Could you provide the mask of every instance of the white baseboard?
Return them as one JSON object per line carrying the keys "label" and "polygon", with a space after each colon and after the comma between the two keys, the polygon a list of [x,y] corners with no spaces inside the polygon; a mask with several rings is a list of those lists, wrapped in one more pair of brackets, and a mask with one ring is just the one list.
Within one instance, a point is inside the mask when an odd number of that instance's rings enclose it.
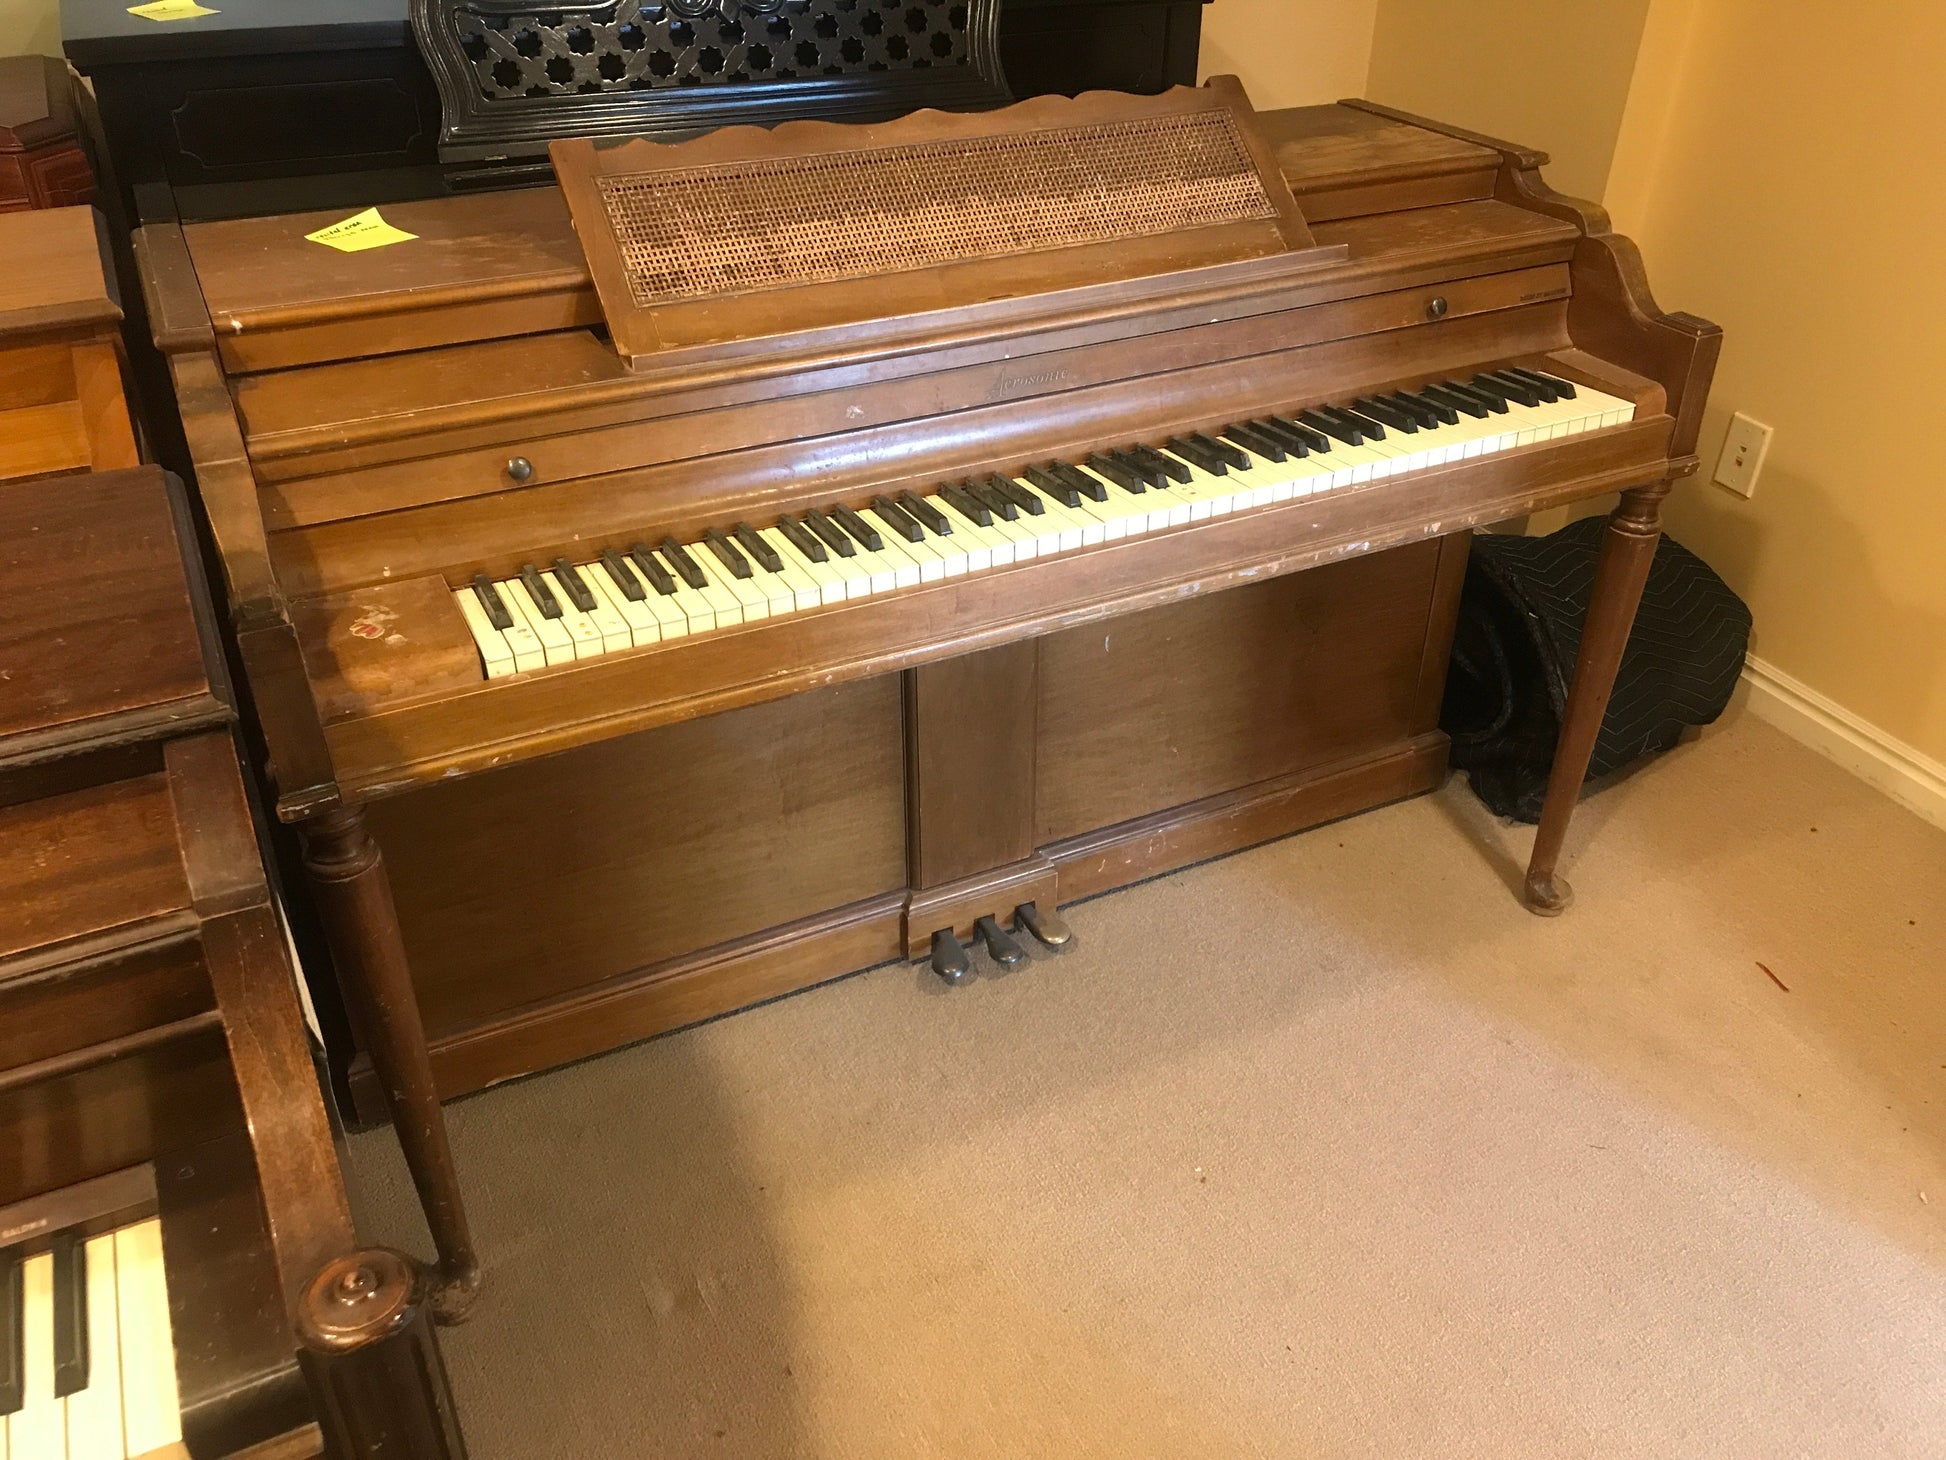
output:
{"label": "white baseboard", "polygon": [[1748,691],[1748,708],[1757,716],[1820,753],[1939,827],[1946,828],[1946,766],[1896,739],[1776,667],[1752,655],[1747,661],[1742,676]]}

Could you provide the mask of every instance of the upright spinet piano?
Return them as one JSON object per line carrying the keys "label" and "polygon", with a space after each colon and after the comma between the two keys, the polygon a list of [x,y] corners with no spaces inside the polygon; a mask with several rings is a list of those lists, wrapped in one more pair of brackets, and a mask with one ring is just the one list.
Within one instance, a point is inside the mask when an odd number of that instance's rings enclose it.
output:
{"label": "upright spinet piano", "polygon": [[367,1041],[353,1076],[399,1120],[459,1308],[477,1275],[436,1101],[894,957],[927,957],[949,979],[964,975],[971,942],[1012,963],[1025,937],[1061,944],[1060,903],[1435,786],[1446,768],[1437,716],[1469,534],[1477,525],[1621,491],[1527,890],[1537,912],[1566,906],[1555,863],[1672,482],[1690,471],[1717,331],[1654,305],[1637,254],[1596,209],[1547,190],[1537,154],[1358,102],[1256,116],[1233,80],[1155,97],[1043,98],[980,116],[730,130],[680,144],[556,144],[561,186],[388,206],[407,243],[344,255],[305,240],[336,213],[147,227],[137,239],[150,315],[169,360],[265,736],[280,815],[303,828],[336,961]]}

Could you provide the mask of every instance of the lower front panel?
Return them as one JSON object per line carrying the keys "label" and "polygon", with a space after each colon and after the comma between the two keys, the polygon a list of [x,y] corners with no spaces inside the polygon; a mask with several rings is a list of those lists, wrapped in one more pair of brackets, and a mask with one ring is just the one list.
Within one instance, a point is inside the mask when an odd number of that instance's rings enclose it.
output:
{"label": "lower front panel", "polygon": [[[1024,886],[1078,897],[1423,790],[1444,774],[1444,743],[1434,727],[1465,551],[1462,537],[1426,542],[1182,602],[906,675],[854,683],[645,733],[372,805],[370,822],[386,855],[442,1090],[450,1096],[600,1051],[923,948],[936,919],[957,927],[968,909],[1007,914]],[[376,1116],[375,1089],[352,1067],[360,1112]]]}

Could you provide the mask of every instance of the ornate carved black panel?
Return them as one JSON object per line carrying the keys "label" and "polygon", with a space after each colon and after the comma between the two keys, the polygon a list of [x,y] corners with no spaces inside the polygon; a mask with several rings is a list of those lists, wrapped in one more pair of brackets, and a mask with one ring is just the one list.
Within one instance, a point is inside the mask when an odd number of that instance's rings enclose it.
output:
{"label": "ornate carved black panel", "polygon": [[970,109],[1007,101],[996,45],[997,0],[621,0],[541,11],[529,0],[412,0],[412,23],[440,90],[443,118],[441,157],[453,163],[501,163],[500,175],[539,158],[551,138],[581,135],[684,136],[724,124],[816,117],[837,120],[877,120],[924,106]]}

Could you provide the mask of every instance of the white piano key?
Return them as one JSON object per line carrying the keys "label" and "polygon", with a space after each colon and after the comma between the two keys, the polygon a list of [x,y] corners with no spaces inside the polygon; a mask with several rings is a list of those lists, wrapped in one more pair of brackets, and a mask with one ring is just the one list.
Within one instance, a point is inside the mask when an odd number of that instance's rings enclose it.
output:
{"label": "white piano key", "polygon": [[1106,535],[1102,524],[1074,509],[1069,509],[1058,500],[1025,479],[1015,479],[1019,487],[1040,502],[1056,536],[1054,551],[1062,552],[1076,551],[1086,544],[1090,535],[1098,542]]}
{"label": "white piano key", "polygon": [[953,536],[967,556],[967,571],[972,574],[988,571],[995,563],[995,540],[988,532],[963,514],[941,495],[934,495],[925,499],[938,511],[945,515],[953,530]]}
{"label": "white piano key", "polygon": [[66,1398],[67,1460],[121,1460],[126,1453],[124,1441],[115,1236],[109,1232],[86,1243],[89,1370],[87,1387]]}
{"label": "white piano key", "polygon": [[859,514],[878,534],[883,544],[883,553],[888,557],[906,559],[910,566],[900,565],[896,587],[917,586],[918,582],[944,580],[943,560],[926,543],[912,543],[872,507],[865,507]]}
{"label": "white piano key", "polygon": [[577,660],[598,657],[606,651],[607,644],[606,637],[589,614],[575,607],[565,588],[552,570],[540,573],[541,580],[552,591],[562,616],[556,621],[569,633]]}
{"label": "white piano key", "polygon": [[9,1456],[30,1457],[62,1457],[65,1447],[65,1405],[54,1394],[53,1281],[53,1255],[44,1252],[28,1258],[23,1265],[23,1406],[7,1418]]}
{"label": "white piano key", "polygon": [[573,639],[559,622],[544,615],[520,579],[502,580],[496,587],[508,610],[525,624],[541,643],[546,664],[553,665],[573,662],[576,657]]}
{"label": "white piano key", "polygon": [[1007,566],[1015,561],[1015,544],[1013,538],[998,530],[997,520],[983,524],[967,516],[941,498],[936,500],[951,516],[956,532],[970,533],[974,541],[982,545],[988,553],[987,567],[994,568]]}
{"label": "white piano key", "polygon": [[[752,581],[765,598],[770,616],[780,617],[795,613],[800,607],[798,588],[800,584],[790,574],[787,562],[774,571],[762,563],[739,540],[736,547],[751,563],[753,571]],[[817,606],[814,586],[810,594],[810,601],[800,606],[809,607]]]}
{"label": "white piano key", "polygon": [[[635,638],[629,621],[591,579],[591,572],[598,564],[579,565],[578,575],[595,601],[594,608],[584,611],[589,620],[600,634],[605,652],[613,652],[633,647]],[[558,582],[559,574],[550,572],[550,578]]]}
{"label": "white piano key", "polygon": [[125,1444],[130,1457],[181,1441],[180,1419],[160,1224],[154,1219],[115,1232],[116,1281]]}
{"label": "white piano key", "polygon": [[[716,629],[732,627],[744,621],[741,601],[712,578],[697,557],[697,548],[685,548],[685,554],[696,563],[703,576],[703,587],[692,587],[676,569],[676,561],[667,548],[658,550],[679,586],[678,600],[686,594],[694,594],[709,609]],[[703,631],[692,614],[691,633]],[[686,613],[690,611],[689,603],[682,603]]]}
{"label": "white piano key", "polygon": [[848,596],[844,577],[833,568],[829,560],[819,562],[805,554],[779,527],[760,529],[760,534],[779,554],[795,573],[799,573],[816,588],[820,606],[841,602]]}
{"label": "white piano key", "polygon": [[720,560],[707,542],[699,542],[689,547],[689,555],[698,565],[715,590],[734,599],[740,622],[756,622],[769,617],[768,598],[748,579],[737,578],[731,569]]}
{"label": "white piano key", "polygon": [[487,679],[504,677],[517,672],[516,657],[504,634],[493,626],[472,587],[465,587],[453,592],[454,601],[460,610],[479,650]]}
{"label": "white piano key", "polygon": [[631,584],[643,592],[642,599],[631,599],[623,586],[617,582],[605,563],[597,562],[582,567],[582,576],[607,610],[619,616],[627,628],[632,646],[641,647],[659,642],[662,636],[661,624],[646,600],[654,592],[628,569]]}

